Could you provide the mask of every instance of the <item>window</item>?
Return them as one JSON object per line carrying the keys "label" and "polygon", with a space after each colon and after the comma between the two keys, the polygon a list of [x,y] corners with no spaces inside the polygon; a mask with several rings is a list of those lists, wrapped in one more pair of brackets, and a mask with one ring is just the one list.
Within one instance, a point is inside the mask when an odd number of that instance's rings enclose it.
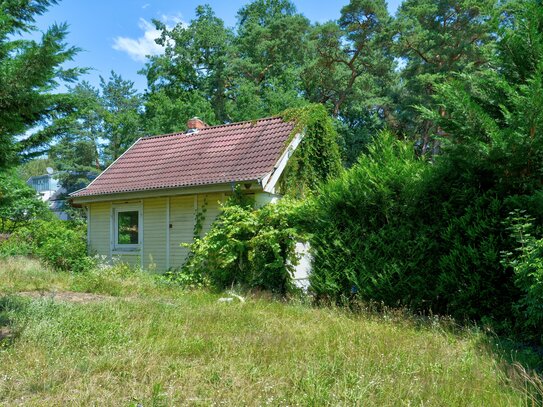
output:
{"label": "window", "polygon": [[121,206],[114,208],[113,217],[114,215],[114,231],[113,242],[114,250],[121,251],[134,251],[139,250],[141,241],[141,221],[140,217],[141,213],[140,208],[132,205],[133,206]]}
{"label": "window", "polygon": [[122,211],[118,213],[118,226],[117,243],[118,245],[131,244],[139,244],[138,232],[139,216],[139,211]]}

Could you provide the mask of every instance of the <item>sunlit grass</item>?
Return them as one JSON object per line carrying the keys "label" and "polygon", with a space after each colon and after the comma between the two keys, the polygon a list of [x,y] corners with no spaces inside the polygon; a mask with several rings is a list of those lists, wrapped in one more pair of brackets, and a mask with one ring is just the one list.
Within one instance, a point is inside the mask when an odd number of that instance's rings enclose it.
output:
{"label": "sunlit grass", "polygon": [[[0,404],[55,405],[220,405],[357,405],[496,406],[525,405],[531,402],[520,380],[513,382],[506,376],[502,361],[488,351],[483,335],[473,329],[453,333],[439,324],[418,324],[414,320],[354,314],[331,308],[316,309],[302,304],[289,304],[251,297],[245,302],[217,303],[218,296],[204,291],[189,292],[155,283],[152,277],[136,274],[121,276],[114,274],[69,275],[52,272],[29,260],[10,260],[0,264],[0,323],[9,325],[15,335],[0,345]],[[103,300],[77,304],[55,300],[25,298],[15,294],[20,291],[53,290],[90,291],[107,295]]]}

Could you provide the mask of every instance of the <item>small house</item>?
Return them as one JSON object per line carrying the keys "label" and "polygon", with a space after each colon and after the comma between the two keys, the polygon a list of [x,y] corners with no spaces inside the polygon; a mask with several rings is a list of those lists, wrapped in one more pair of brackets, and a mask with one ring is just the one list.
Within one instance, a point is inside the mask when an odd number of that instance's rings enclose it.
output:
{"label": "small house", "polygon": [[87,238],[90,252],[110,258],[118,257],[131,264],[160,271],[181,266],[186,258],[188,249],[180,244],[193,241],[197,221],[201,227],[201,234],[205,233],[220,211],[220,206],[239,184],[244,192],[253,195],[258,206],[281,198],[276,188],[290,156],[301,140],[300,134],[293,135],[294,125],[277,117],[263,119],[215,126],[208,126],[197,118],[189,120],[186,132],[140,138],[122,155],[86,187],[69,195],[73,204],[83,206],[86,210],[88,223]]}

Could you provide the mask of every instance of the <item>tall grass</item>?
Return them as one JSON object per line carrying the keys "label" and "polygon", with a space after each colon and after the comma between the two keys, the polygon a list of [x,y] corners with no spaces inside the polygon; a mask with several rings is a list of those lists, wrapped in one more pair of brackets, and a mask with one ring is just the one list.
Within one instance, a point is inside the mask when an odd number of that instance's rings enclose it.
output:
{"label": "tall grass", "polygon": [[[0,264],[0,323],[13,329],[14,337],[0,344],[0,405],[155,405],[433,405],[522,406],[531,402],[533,387],[526,378],[518,377],[512,381],[498,358],[488,351],[483,335],[474,329],[453,333],[440,323],[420,325],[407,318],[369,317],[329,308],[314,309],[302,304],[290,304],[254,297],[245,302],[219,303],[217,295],[205,292],[189,292],[155,283],[150,277],[136,274],[121,277],[114,273],[75,275],[50,272],[34,262],[12,260]],[[76,304],[57,300],[20,297],[16,292],[32,290],[74,290],[113,295],[99,301]]]}

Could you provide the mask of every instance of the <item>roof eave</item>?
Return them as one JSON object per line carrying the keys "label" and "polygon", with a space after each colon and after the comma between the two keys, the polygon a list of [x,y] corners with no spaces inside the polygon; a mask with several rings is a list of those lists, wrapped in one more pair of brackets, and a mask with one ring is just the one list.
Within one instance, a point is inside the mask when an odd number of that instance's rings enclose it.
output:
{"label": "roof eave", "polygon": [[129,191],[123,191],[100,194],[87,195],[81,196],[72,196],[71,201],[77,204],[96,202],[104,202],[128,199],[139,199],[166,196],[189,195],[200,193],[229,192],[232,190],[232,184],[245,183],[252,183],[256,188],[250,188],[254,191],[263,191],[257,178],[247,179],[218,183],[194,185],[190,186],[170,187]]}
{"label": "roof eave", "polygon": [[75,194],[79,192],[89,188],[96,181],[107,171],[130,150],[143,138],[139,137],[133,144],[118,157],[105,169],[95,178],[84,188],[81,189],[73,192],[69,194],[69,196],[75,198]]}
{"label": "roof eave", "polygon": [[275,188],[277,184],[287,165],[290,158],[296,149],[299,145],[303,137],[303,133],[297,133],[282,153],[271,172],[267,174],[259,181],[264,191],[270,193],[275,193]]}

